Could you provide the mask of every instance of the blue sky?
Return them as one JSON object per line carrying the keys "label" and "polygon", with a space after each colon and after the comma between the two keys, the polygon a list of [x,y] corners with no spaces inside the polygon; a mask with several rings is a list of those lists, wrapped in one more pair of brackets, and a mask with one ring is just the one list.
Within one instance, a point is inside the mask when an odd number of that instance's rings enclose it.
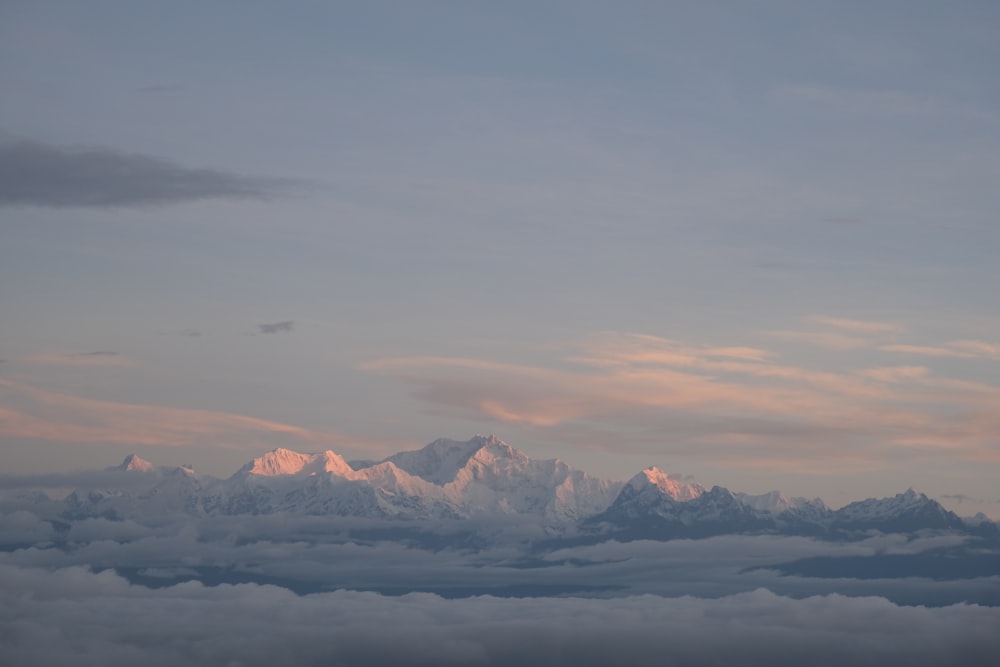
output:
{"label": "blue sky", "polygon": [[648,464],[740,490],[819,495],[833,505],[915,486],[962,512],[1000,515],[1000,310],[997,306],[1000,148],[1000,8],[993,2],[531,3],[242,3],[8,2],[0,14],[0,302],[0,436],[9,473],[103,466],[129,451],[221,475],[277,444],[371,459],[435,439],[492,432],[535,457],[558,457],[596,474],[624,479]]}

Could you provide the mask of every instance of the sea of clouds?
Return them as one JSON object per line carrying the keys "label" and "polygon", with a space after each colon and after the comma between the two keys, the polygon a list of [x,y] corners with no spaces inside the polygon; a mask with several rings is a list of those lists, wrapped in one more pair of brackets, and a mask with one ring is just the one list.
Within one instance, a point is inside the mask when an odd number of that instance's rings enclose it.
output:
{"label": "sea of clouds", "polygon": [[95,573],[83,566],[50,570],[2,565],[0,569],[0,647],[5,663],[25,666],[76,665],[261,665],[605,665],[649,661],[658,665],[764,664],[773,665],[881,665],[896,660],[908,665],[992,665],[1000,654],[1000,609],[966,604],[934,608],[896,605],[882,598],[828,595],[794,599],[761,589],[714,599],[647,595],[616,598],[501,598],[486,596],[452,599],[422,592],[390,597],[371,592],[339,591],[301,596],[278,586],[251,584],[207,586],[195,581],[157,589],[138,586],[111,571]]}

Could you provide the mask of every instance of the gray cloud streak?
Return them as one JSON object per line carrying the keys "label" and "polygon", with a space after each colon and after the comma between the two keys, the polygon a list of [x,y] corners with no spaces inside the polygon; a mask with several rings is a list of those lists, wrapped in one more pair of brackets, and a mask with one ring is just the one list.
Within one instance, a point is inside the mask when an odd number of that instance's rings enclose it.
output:
{"label": "gray cloud streak", "polygon": [[189,168],[149,156],[123,153],[103,148],[74,148],[54,146],[35,141],[21,140],[0,144],[0,206],[26,205],[56,207],[111,207],[178,203],[213,198],[261,198],[291,183],[280,179],[256,178],[209,169]]}
{"label": "gray cloud streak", "polygon": [[294,321],[288,320],[274,323],[262,323],[257,325],[260,333],[265,334],[285,333],[292,332],[294,328]]}

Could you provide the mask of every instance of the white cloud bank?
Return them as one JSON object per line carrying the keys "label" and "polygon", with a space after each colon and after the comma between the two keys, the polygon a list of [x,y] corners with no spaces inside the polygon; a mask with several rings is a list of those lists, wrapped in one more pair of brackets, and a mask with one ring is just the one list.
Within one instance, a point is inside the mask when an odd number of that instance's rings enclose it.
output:
{"label": "white cloud bank", "polygon": [[939,608],[897,606],[881,598],[851,598],[833,595],[794,600],[761,590],[715,599],[645,596],[611,599],[478,597],[450,601],[427,593],[388,598],[374,593],[342,591],[299,597],[282,588],[250,584],[212,587],[191,583],[155,590],[137,586],[110,572],[96,574],[82,567],[48,571],[0,565],[0,653],[6,662],[23,666],[54,665],[266,665],[609,665],[652,659],[656,665],[713,665],[717,664],[820,665],[993,665],[1000,654],[1000,609],[965,604]]}

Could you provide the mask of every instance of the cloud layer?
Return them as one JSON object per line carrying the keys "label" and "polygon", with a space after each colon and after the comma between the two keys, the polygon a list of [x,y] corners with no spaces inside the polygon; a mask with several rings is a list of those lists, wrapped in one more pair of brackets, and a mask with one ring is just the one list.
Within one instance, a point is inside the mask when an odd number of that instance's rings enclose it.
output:
{"label": "cloud layer", "polygon": [[[117,443],[129,445],[203,446],[207,443],[217,447],[255,452],[282,444],[307,443],[330,446],[343,442],[343,438],[334,434],[318,432],[283,423],[236,414],[206,410],[124,403],[86,398],[63,392],[52,391],[13,381],[0,379],[0,435],[11,438],[28,438],[62,442],[91,443]],[[77,359],[106,359],[100,356]]]}
{"label": "cloud layer", "polygon": [[257,325],[261,334],[289,333],[294,330],[294,321],[288,320],[272,323],[262,323]]}
{"label": "cloud layer", "polygon": [[834,595],[794,600],[762,590],[715,599],[645,596],[603,600],[568,598],[502,599],[487,597],[447,600],[426,593],[387,597],[372,593],[342,591],[298,597],[286,589],[249,584],[210,587],[193,582],[157,590],[132,585],[109,571],[97,574],[81,568],[46,571],[0,566],[0,648],[7,659],[18,665],[261,665],[520,665],[537,664],[585,666],[655,661],[659,665],[763,664],[778,665],[880,665],[898,661],[913,666],[945,664],[989,665],[1000,652],[1000,610],[967,604],[935,609],[897,606],[881,598],[850,598]]}
{"label": "cloud layer", "polygon": [[[548,436],[594,447],[674,447],[671,454],[715,453],[717,460],[745,466],[780,466],[792,472],[816,468],[817,460],[843,469],[881,467],[903,455],[986,461],[999,461],[1000,387],[956,379],[921,365],[871,365],[870,356],[858,355],[836,370],[787,362],[770,350],[744,344],[715,347],[645,335],[605,333],[565,346],[562,358],[534,366],[463,357],[401,357],[376,359],[361,368],[394,377],[416,387],[412,395],[428,404],[431,413],[545,430]],[[809,321],[820,329],[801,332],[769,332],[780,337],[841,351],[859,348],[904,350],[884,344],[901,333],[900,328],[887,324],[816,316]],[[989,356],[994,346],[964,341],[961,354]]]}
{"label": "cloud layer", "polygon": [[25,205],[56,207],[110,207],[177,203],[212,198],[241,198],[266,196],[287,183],[277,179],[256,178],[209,169],[188,168],[149,156],[123,153],[103,148],[70,148],[50,145],[34,141],[22,140],[0,144],[0,206]]}

